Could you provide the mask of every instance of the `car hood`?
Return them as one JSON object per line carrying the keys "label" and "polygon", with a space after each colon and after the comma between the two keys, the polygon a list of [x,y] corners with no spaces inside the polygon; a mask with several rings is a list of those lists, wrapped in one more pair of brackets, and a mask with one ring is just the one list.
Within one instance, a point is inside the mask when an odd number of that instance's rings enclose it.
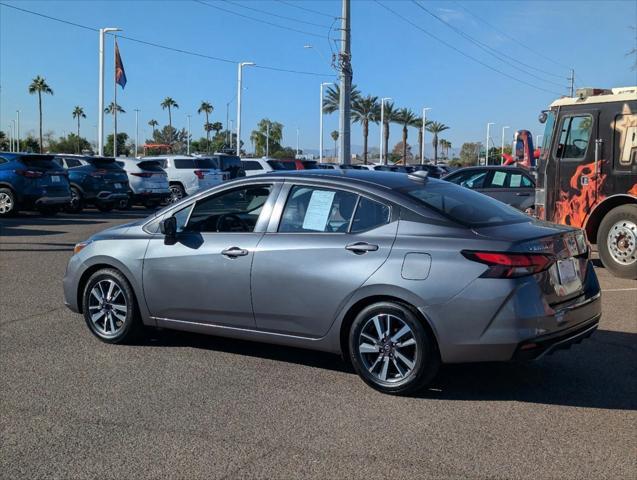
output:
{"label": "car hood", "polygon": [[126,234],[129,229],[140,226],[146,223],[150,217],[147,217],[136,221],[123,224],[111,227],[101,231],[97,233],[90,237],[90,240],[101,240],[108,239]]}

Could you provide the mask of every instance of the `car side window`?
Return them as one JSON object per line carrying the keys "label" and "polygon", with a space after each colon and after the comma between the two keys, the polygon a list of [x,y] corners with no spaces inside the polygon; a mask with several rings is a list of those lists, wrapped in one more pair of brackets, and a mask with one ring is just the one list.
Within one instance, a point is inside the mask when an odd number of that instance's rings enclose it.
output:
{"label": "car side window", "polygon": [[76,159],[65,159],[67,167],[68,168],[73,168],[78,167],[82,165],[80,161]]}
{"label": "car side window", "polygon": [[490,181],[486,183],[485,188],[503,188],[507,186],[510,175],[510,173],[499,170],[494,171]]}
{"label": "car side window", "polygon": [[269,196],[273,185],[251,185],[249,186],[215,194],[198,201],[195,205],[184,231],[195,232],[253,232],[262,209]]}
{"label": "car side window", "polygon": [[390,219],[390,209],[388,206],[364,197],[360,197],[352,223],[350,233],[357,233],[373,229],[388,223]]}
{"label": "car side window", "polygon": [[470,171],[468,172],[460,173],[455,176],[448,178],[447,180],[458,185],[472,189],[478,188],[482,188],[484,184],[485,180],[487,176],[487,172],[483,171]]}
{"label": "car side window", "polygon": [[509,176],[509,185],[508,183],[509,188],[532,188],[533,186],[531,180],[527,177],[521,173],[511,173]]}
{"label": "car side window", "polygon": [[282,233],[315,233],[319,232],[330,233],[346,233],[349,229],[350,222],[356,205],[358,195],[352,193],[339,190],[301,186],[294,186],[290,192],[283,212],[278,231]]}
{"label": "car side window", "polygon": [[263,170],[263,168],[259,162],[255,161],[245,161],[244,160],[243,165],[244,170]]}
{"label": "car side window", "polygon": [[191,204],[186,207],[178,211],[178,212],[172,215],[176,220],[176,225],[177,227],[175,231],[180,232],[184,231],[187,222],[191,211],[193,207],[193,204]]}

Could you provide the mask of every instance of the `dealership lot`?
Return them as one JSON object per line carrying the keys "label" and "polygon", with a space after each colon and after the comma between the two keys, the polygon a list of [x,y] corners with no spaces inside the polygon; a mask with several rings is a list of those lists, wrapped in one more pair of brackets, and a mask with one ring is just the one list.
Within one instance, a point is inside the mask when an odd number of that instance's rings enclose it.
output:
{"label": "dealership lot", "polygon": [[49,218],[32,215],[2,220],[0,230],[0,370],[0,471],[3,477],[82,477],[279,478],[283,477],[356,478],[384,476],[422,478],[474,477],[541,478],[634,478],[637,474],[635,431],[637,420],[637,282],[612,277],[602,268],[597,269],[603,289],[603,316],[599,331],[584,343],[531,364],[485,364],[444,366],[432,388],[411,399],[383,395],[364,385],[338,357],[322,353],[165,331],[155,333],[137,345],[114,346],[101,343],[89,333],[81,316],[72,313],[62,304],[61,281],[73,245],[99,230],[147,215],[144,209],[104,214],[91,209],[78,216],[64,215]]}

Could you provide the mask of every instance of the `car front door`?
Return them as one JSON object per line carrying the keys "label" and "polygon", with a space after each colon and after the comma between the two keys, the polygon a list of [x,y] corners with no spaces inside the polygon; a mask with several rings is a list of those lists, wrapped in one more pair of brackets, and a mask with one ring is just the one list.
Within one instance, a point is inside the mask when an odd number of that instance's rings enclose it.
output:
{"label": "car front door", "polygon": [[262,330],[309,337],[321,337],[327,333],[340,308],[354,291],[363,285],[387,258],[396,235],[398,222],[390,204],[338,188],[287,183],[282,190],[268,228],[255,253],[252,274],[252,297],[257,327]]}
{"label": "car front door", "polygon": [[170,241],[162,235],[155,235],[150,241],[144,261],[143,272],[144,293],[151,315],[162,319],[249,328],[255,327],[250,291],[250,272],[255,250],[266,228],[273,202],[280,185],[269,183],[257,183],[214,193],[188,205],[172,215],[177,219],[178,231],[175,241]]}

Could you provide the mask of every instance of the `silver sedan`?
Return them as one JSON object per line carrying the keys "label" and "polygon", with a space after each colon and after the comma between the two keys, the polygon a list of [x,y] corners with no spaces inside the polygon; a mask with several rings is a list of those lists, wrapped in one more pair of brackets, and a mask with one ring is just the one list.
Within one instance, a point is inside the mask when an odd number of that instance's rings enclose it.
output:
{"label": "silver sedan", "polygon": [[582,231],[535,220],[491,198],[447,182],[427,178],[426,173],[402,174],[355,170],[326,171],[318,170],[281,174],[277,172],[229,182],[187,198],[140,221],[106,230],[75,246],[64,280],[65,302],[71,310],[83,314],[89,329],[101,340],[111,343],[131,342],[147,327],[160,327],[341,353],[368,385],[387,393],[408,394],[430,383],[441,363],[534,359],[583,339],[595,331],[601,315],[600,288],[588,256],[589,248]]}

